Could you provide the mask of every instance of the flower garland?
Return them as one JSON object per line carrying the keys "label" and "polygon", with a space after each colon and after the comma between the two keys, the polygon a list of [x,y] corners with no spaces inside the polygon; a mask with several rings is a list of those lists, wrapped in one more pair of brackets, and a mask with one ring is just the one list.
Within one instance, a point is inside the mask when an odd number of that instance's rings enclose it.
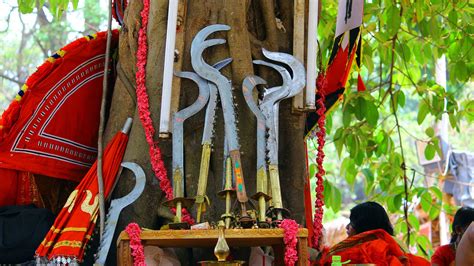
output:
{"label": "flower garland", "polygon": [[125,230],[128,234],[130,239],[130,247],[132,251],[133,260],[134,262],[134,266],[146,266],[145,260],[144,249],[140,237],[141,229],[137,223],[132,223],[128,224]]}
{"label": "flower garland", "polygon": [[280,224],[280,229],[281,227],[284,231],[284,239],[283,239],[286,246],[285,247],[285,257],[284,259],[285,265],[290,266],[294,266],[298,259],[298,253],[296,249],[297,241],[298,224],[297,224],[295,220],[289,219],[284,219]]}
{"label": "flower garland", "polygon": [[[155,175],[160,182],[160,189],[164,192],[167,199],[169,200],[173,199],[173,190],[170,181],[167,176],[167,172],[162,158],[161,151],[158,145],[158,141],[154,141],[153,137],[155,133],[155,129],[153,126],[153,122],[150,116],[149,104],[149,100],[146,88],[146,75],[147,53],[147,34],[146,36],[148,21],[150,0],[143,0],[143,8],[140,14],[142,18],[142,24],[139,32],[137,58],[136,87],[137,101],[140,120],[142,123],[145,133],[147,142],[149,146],[150,161]],[[194,221],[187,210],[183,208],[183,221],[193,225]],[[175,208],[171,209],[175,213]]]}
{"label": "flower garland", "polygon": [[[317,156],[317,166],[318,170],[315,176],[317,180],[316,192],[315,211],[313,225],[314,231],[313,240],[313,247],[317,249],[319,248],[319,239],[322,234],[323,225],[322,227],[323,211],[324,199],[323,190],[324,192],[323,176],[325,175],[325,171],[323,165],[325,155],[323,150],[325,143],[325,137],[326,133],[325,126],[325,114],[326,110],[325,103],[325,96],[324,92],[320,89],[317,93],[319,97],[317,101],[318,107],[317,113],[319,117],[317,122],[319,129],[316,134],[318,143]],[[324,88],[325,79],[323,77],[318,80],[318,88]]]}

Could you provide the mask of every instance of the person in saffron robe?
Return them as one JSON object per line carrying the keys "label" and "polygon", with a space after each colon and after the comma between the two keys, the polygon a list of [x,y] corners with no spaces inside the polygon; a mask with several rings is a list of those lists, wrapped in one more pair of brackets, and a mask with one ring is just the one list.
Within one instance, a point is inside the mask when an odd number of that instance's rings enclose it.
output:
{"label": "person in saffron robe", "polygon": [[452,233],[451,240],[449,244],[438,247],[432,257],[431,260],[432,265],[437,266],[450,266],[455,265],[455,260],[457,248],[465,231],[472,222],[474,222],[474,209],[467,207],[461,207],[456,213],[452,225]]}
{"label": "person in saffron robe", "polygon": [[373,202],[365,202],[354,207],[351,211],[350,218],[350,222],[346,227],[347,233],[349,237],[331,248],[322,250],[322,255],[318,265],[330,265],[332,256],[336,255],[341,256],[341,261],[346,261],[350,260],[351,264],[399,265],[418,265],[416,266],[431,265],[428,261],[423,258],[410,254],[393,236],[394,232],[388,216],[385,210],[380,204]]}

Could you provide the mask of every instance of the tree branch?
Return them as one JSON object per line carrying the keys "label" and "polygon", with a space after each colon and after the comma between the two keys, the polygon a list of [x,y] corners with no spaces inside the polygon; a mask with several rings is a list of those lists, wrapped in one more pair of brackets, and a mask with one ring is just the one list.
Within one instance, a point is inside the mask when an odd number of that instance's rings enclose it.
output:
{"label": "tree branch", "polygon": [[6,23],[6,28],[4,30],[0,30],[0,33],[4,33],[8,32],[10,25],[10,21],[11,15],[16,8],[17,7],[11,7],[11,8],[5,21]]}
{"label": "tree branch", "polygon": [[35,36],[37,35],[33,35],[33,37],[37,45],[38,45],[44,56],[44,58],[48,58],[49,57],[49,53],[48,52],[41,43],[41,41]]}
{"label": "tree branch", "polygon": [[[395,118],[396,127],[398,135],[401,154],[402,160],[402,165],[404,186],[405,200],[403,205],[404,207],[404,218],[407,225],[407,247],[410,243],[410,225],[408,219],[408,183],[406,173],[405,156],[404,154],[403,143],[401,135],[401,127],[398,118],[397,112],[396,105],[393,92],[393,74],[395,59],[395,47],[397,39],[397,35],[396,33],[392,40],[392,55],[390,69],[390,75],[389,73],[390,81],[388,91],[390,93],[390,97],[392,109],[392,112]],[[400,12],[400,15],[402,15],[403,7]]]}
{"label": "tree branch", "polygon": [[19,86],[23,86],[25,82],[26,81],[21,81],[14,78],[8,76],[2,73],[0,73],[0,78],[2,78],[15,83],[19,85]]}

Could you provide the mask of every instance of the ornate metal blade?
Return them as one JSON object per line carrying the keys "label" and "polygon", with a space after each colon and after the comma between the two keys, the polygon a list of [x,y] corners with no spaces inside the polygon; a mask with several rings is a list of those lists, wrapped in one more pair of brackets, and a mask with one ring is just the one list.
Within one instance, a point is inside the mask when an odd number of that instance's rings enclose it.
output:
{"label": "ornate metal blade", "polygon": [[258,201],[258,220],[262,226],[266,220],[265,212],[266,214],[266,201],[270,198],[268,195],[268,182],[265,149],[266,151],[266,136],[265,138],[266,131],[265,118],[261,111],[258,107],[253,97],[253,90],[257,85],[266,84],[267,82],[263,79],[257,76],[252,75],[245,78],[243,82],[242,89],[247,104],[256,117],[257,119],[257,166],[256,189],[256,194],[252,198]]}
{"label": "ornate metal blade", "polygon": [[282,78],[283,83],[280,89],[275,89],[279,87],[269,88],[273,91],[267,94],[264,98],[259,107],[265,117],[265,121],[269,136],[268,135],[267,147],[269,160],[271,164],[278,164],[278,126],[277,128],[278,120],[278,112],[275,112],[275,106],[278,102],[286,97],[289,93],[291,77],[290,73],[282,66],[260,60],[254,60],[254,63],[267,66],[272,68],[278,71]]}
{"label": "ornate metal blade", "polygon": [[261,111],[258,107],[254,99],[253,94],[253,89],[258,85],[267,84],[267,82],[263,79],[258,76],[253,75],[245,78],[243,82],[242,89],[244,97],[250,109],[257,118],[257,169],[264,169],[266,172],[266,154],[265,156],[266,144],[265,137],[266,133],[265,118]]}
{"label": "ornate metal blade", "polygon": [[[211,144],[211,140],[213,136],[213,131],[215,119],[215,110],[217,105],[218,93],[217,87],[214,83],[207,81],[209,87],[210,93],[209,102],[206,109],[205,119],[205,123],[203,132],[202,145],[206,143]],[[214,64],[213,67],[218,70],[223,68],[232,62],[232,58],[228,58]]]}
{"label": "ornate metal blade", "polygon": [[103,237],[100,244],[97,254],[97,258],[95,263],[101,265],[105,265],[106,260],[107,256],[114,234],[121,210],[132,203],[140,196],[144,189],[146,181],[145,174],[142,168],[138,164],[130,162],[125,162],[120,165],[130,170],[134,173],[135,178],[136,182],[134,187],[130,193],[124,197],[112,200],[107,217],[106,221],[106,225]]}
{"label": "ornate metal blade", "polygon": [[173,189],[174,197],[177,198],[184,197],[184,161],[183,154],[184,156],[183,145],[183,125],[184,121],[204,108],[209,98],[209,88],[204,80],[195,73],[191,72],[179,72],[174,75],[192,80],[199,86],[199,96],[195,102],[186,108],[175,113],[173,117],[173,134],[172,138],[173,142]]}
{"label": "ornate metal blade", "polygon": [[204,61],[202,54],[205,49],[211,46],[225,43],[225,40],[221,39],[204,40],[211,34],[218,31],[227,31],[231,29],[228,25],[216,24],[207,27],[198,32],[192,43],[191,52],[192,65],[195,71],[202,77],[217,85],[218,90],[221,100],[222,108],[224,113],[225,129],[225,133],[228,138],[229,147],[234,171],[236,177],[237,189],[237,194],[238,200],[242,203],[247,202],[248,198],[246,193],[244,181],[244,176],[242,171],[240,155],[240,149],[237,132],[236,120],[230,81],[217,70],[213,68]]}
{"label": "ornate metal blade", "polygon": [[[211,151],[212,139],[213,134],[214,130],[215,116],[215,110],[217,105],[218,93],[216,85],[212,83],[207,81],[210,92],[209,102],[207,106],[205,117],[205,122],[203,131],[202,146],[202,152],[199,176],[198,180],[198,184],[195,203],[197,204],[197,209],[196,222],[199,223],[201,219],[201,214],[206,210],[206,206],[209,201],[206,195],[207,182],[208,178],[209,168],[209,163]],[[219,70],[229,64],[233,60],[230,58],[217,62],[213,67],[218,70]]]}

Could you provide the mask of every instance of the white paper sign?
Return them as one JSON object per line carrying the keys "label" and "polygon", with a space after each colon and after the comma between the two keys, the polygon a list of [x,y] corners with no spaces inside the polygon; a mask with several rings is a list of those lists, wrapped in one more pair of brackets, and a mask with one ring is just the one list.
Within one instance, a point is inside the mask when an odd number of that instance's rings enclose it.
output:
{"label": "white paper sign", "polygon": [[339,0],[338,6],[338,10],[336,30],[336,37],[349,30],[359,27],[362,23],[363,12],[364,0]]}

